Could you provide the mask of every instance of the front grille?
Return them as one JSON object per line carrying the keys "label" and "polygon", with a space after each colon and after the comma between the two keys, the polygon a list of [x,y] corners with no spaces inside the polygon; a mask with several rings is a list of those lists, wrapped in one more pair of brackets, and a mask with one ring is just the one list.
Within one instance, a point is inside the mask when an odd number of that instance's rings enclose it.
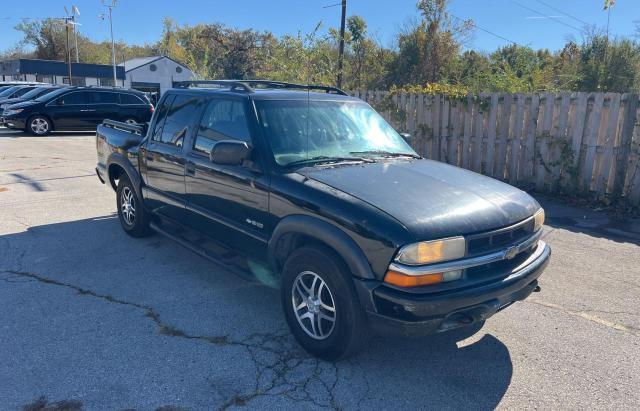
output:
{"label": "front grille", "polygon": [[511,259],[507,259],[484,265],[473,267],[466,270],[466,278],[473,280],[485,279],[489,277],[503,277],[511,274],[512,270],[524,262],[535,250],[536,246],[535,245],[523,251],[513,258]]}
{"label": "front grille", "polygon": [[516,245],[524,241],[534,233],[534,218],[529,218],[514,225],[499,229],[467,236],[467,258],[500,250],[513,245]]}

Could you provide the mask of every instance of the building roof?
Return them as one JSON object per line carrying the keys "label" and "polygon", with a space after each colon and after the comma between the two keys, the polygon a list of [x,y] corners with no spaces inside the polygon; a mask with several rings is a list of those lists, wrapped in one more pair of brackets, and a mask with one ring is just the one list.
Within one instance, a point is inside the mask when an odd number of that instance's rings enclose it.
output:
{"label": "building roof", "polygon": [[[34,74],[49,75],[68,76],[68,71],[67,63],[63,61],[32,59],[14,59],[0,62],[0,74],[10,75],[13,74]],[[72,76],[77,77],[113,78],[113,67],[109,65],[78,63],[71,62],[71,66]],[[116,75],[117,79],[125,79],[125,70],[121,67],[116,67]]]}
{"label": "building roof", "polygon": [[167,56],[150,56],[148,57],[140,57],[127,60],[121,64],[124,66],[125,72],[128,72],[138,68],[162,59],[165,58],[171,60],[185,69],[190,70],[185,65]]}

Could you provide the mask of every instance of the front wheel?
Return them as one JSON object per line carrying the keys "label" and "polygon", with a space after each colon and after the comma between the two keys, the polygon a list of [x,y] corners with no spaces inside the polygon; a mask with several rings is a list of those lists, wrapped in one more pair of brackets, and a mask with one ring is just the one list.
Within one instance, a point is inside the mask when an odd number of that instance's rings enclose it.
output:
{"label": "front wheel", "polygon": [[132,184],[127,176],[122,176],[118,183],[116,195],[119,220],[124,231],[128,234],[134,237],[142,237],[150,234],[149,217],[140,198],[138,197]]}
{"label": "front wheel", "polygon": [[295,338],[304,349],[313,355],[328,361],[335,361],[349,357],[358,351],[368,332],[364,311],[360,305],[350,274],[338,256],[329,249],[319,246],[301,248],[293,252],[284,264],[281,292],[281,299],[287,322]]}
{"label": "front wheel", "polygon": [[43,116],[34,116],[29,119],[27,123],[27,131],[36,136],[44,136],[50,133],[52,128],[51,123],[49,119]]}

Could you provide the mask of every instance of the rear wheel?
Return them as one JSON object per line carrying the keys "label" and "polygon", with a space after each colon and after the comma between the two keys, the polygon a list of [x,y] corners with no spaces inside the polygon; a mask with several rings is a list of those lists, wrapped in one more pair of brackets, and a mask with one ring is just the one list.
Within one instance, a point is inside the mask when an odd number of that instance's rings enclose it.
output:
{"label": "rear wheel", "polygon": [[127,176],[123,174],[118,183],[116,195],[119,219],[122,227],[126,233],[134,237],[142,237],[150,234],[149,217],[140,198],[137,195],[131,182]]}
{"label": "rear wheel", "polygon": [[368,333],[366,319],[348,271],[337,255],[329,249],[319,246],[307,246],[294,251],[285,263],[282,281],[281,298],[286,319],[293,335],[303,348],[313,355],[329,361],[344,359],[357,352]]}
{"label": "rear wheel", "polygon": [[50,133],[52,128],[51,123],[49,119],[43,116],[34,116],[29,119],[27,123],[27,131],[34,135],[38,136],[42,136],[46,135]]}

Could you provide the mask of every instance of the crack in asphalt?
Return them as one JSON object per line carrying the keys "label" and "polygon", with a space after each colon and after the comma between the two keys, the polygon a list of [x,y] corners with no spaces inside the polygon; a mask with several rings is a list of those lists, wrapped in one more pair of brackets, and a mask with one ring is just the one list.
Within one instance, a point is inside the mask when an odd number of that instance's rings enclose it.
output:
{"label": "crack in asphalt", "polygon": [[524,303],[534,304],[542,306],[562,312],[572,316],[582,318],[587,320],[604,326],[610,328],[632,334],[633,335],[640,336],[640,328],[629,325],[607,320],[588,313],[589,312],[594,312],[594,310],[572,310],[557,304],[533,300],[525,300]]}
{"label": "crack in asphalt", "polygon": [[[159,313],[150,306],[117,298],[107,294],[102,294],[82,287],[46,277],[32,272],[16,270],[0,270],[0,280],[9,283],[37,282],[72,289],[82,296],[89,296],[106,302],[135,308],[144,311],[144,316],[152,321],[162,335],[189,340],[198,340],[218,347],[225,346],[239,347],[246,350],[256,369],[256,379],[250,391],[237,393],[224,400],[218,409],[225,410],[233,406],[242,406],[260,397],[283,396],[296,403],[309,403],[321,408],[340,409],[335,394],[340,378],[337,364],[323,361],[310,356],[299,347],[287,329],[273,333],[254,333],[241,340],[232,339],[225,335],[214,336],[194,335],[162,321]],[[318,394],[320,386],[323,392]]]}

